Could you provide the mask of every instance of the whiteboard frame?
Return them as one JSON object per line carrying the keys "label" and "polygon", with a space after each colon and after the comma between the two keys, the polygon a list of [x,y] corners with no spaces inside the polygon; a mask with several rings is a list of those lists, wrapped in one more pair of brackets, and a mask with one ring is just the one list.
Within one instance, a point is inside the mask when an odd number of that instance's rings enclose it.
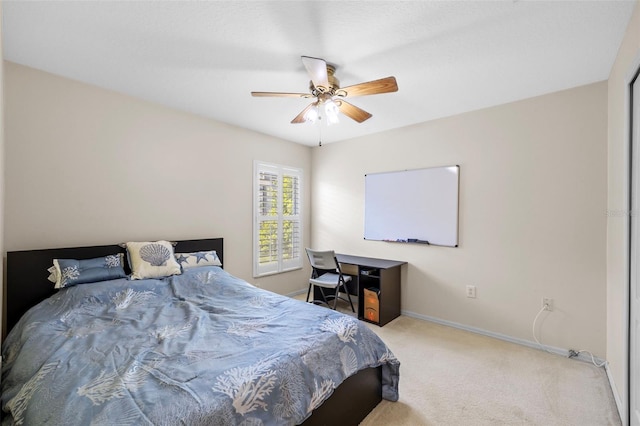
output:
{"label": "whiteboard frame", "polygon": [[[365,174],[364,217],[364,240],[419,244],[450,247],[459,247],[459,208],[460,186],[460,165],[449,165]],[[426,198],[415,198],[413,187],[418,181],[423,185],[423,190],[427,191]],[[392,217],[399,226],[385,229]],[[429,226],[422,223],[423,217],[427,222],[434,221],[440,225]],[[415,209],[408,208],[407,198],[411,199],[410,203],[416,202]],[[454,169],[455,179],[447,175]],[[415,231],[411,229],[411,224],[418,225]],[[423,201],[436,199],[434,210],[434,203]],[[375,216],[371,217],[371,209],[375,210]],[[386,175],[390,178],[381,181]],[[399,192],[400,187],[405,190]]]}

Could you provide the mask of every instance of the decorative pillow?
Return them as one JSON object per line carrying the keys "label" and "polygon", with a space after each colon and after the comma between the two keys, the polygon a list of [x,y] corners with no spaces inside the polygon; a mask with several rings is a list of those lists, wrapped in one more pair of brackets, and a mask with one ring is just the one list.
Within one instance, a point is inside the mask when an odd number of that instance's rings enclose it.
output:
{"label": "decorative pillow", "polygon": [[121,253],[97,258],[80,260],[70,259],[53,259],[54,265],[47,270],[50,272],[49,280],[55,283],[55,288],[63,288],[75,285],[116,279],[121,278],[126,278],[126,274],[123,268],[123,263],[124,255]]}
{"label": "decorative pillow", "polygon": [[153,242],[126,242],[128,257],[132,272],[131,279],[159,278],[174,275],[181,274],[181,268],[174,256],[173,246],[170,242],[162,240]]}
{"label": "decorative pillow", "polygon": [[211,251],[204,251],[189,253],[176,253],[175,256],[177,262],[181,265],[182,269],[187,269],[196,267],[207,266],[223,266],[217,255],[217,251],[213,250]]}

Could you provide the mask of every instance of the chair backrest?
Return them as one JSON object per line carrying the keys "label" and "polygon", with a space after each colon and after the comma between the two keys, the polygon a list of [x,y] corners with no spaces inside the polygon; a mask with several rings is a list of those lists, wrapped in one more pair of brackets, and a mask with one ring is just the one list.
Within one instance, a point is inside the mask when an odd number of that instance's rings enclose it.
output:
{"label": "chair backrest", "polygon": [[323,251],[306,248],[306,251],[311,265],[314,270],[340,270],[336,260],[335,253],[333,250],[325,250]]}

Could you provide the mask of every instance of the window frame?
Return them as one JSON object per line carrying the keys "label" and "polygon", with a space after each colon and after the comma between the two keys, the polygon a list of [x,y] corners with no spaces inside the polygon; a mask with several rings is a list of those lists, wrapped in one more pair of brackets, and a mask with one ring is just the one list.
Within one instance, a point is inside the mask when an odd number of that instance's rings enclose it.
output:
{"label": "window frame", "polygon": [[[303,252],[302,248],[303,232],[302,216],[303,212],[303,169],[295,167],[254,160],[253,177],[253,277],[256,278],[301,269],[303,265]],[[267,264],[260,264],[261,253],[260,230],[260,224],[268,220],[276,220],[276,260]],[[261,187],[261,173],[268,173],[277,175],[276,216],[260,214],[260,201],[264,191]],[[283,211],[283,176],[292,176],[297,178],[297,214],[285,215]],[[297,224],[298,241],[293,241],[291,246],[297,257],[287,259],[283,250],[283,238],[284,224],[287,220]]]}

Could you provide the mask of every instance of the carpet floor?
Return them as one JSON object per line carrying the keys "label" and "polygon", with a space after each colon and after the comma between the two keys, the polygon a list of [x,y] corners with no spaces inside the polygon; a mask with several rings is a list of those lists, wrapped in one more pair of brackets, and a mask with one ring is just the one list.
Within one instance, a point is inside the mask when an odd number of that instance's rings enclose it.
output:
{"label": "carpet floor", "polygon": [[[362,422],[360,426],[395,425],[454,425],[458,426],[503,425],[573,425],[588,426],[621,425],[613,395],[604,369],[585,362],[466,331],[405,316],[401,316],[383,327],[366,324],[381,337],[400,361],[399,402],[382,401]],[[353,315],[347,305],[340,304],[338,310]],[[306,294],[296,297],[304,301]]]}

